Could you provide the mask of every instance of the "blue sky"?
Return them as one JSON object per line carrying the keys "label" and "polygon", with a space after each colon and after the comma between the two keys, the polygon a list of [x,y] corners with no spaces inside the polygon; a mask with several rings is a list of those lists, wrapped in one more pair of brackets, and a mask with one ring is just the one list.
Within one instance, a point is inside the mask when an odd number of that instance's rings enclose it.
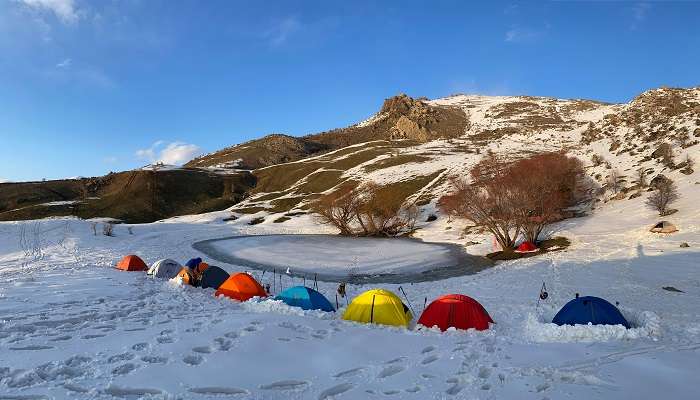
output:
{"label": "blue sky", "polygon": [[157,159],[180,162],[199,152],[207,152],[274,132],[302,135],[344,126],[362,120],[378,110],[384,98],[403,92],[413,96],[441,97],[458,92],[489,94],[523,94],[623,102],[648,89],[663,86],[700,86],[700,2],[582,2],[336,1],[99,0],[0,0],[0,179],[12,181],[97,175],[136,167]]}

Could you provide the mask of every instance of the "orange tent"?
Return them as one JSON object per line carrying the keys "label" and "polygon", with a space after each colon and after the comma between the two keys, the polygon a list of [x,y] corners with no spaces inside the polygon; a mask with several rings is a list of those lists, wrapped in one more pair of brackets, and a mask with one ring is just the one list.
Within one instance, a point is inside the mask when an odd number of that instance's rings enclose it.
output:
{"label": "orange tent", "polygon": [[186,267],[183,267],[177,275],[176,278],[181,278],[183,284],[191,285],[193,281],[192,273],[190,269]]}
{"label": "orange tent", "polygon": [[246,273],[237,273],[230,276],[218,289],[215,293],[215,296],[223,295],[230,298],[241,301],[245,301],[255,296],[266,297],[267,294],[261,285],[250,275]]}
{"label": "orange tent", "polygon": [[128,255],[123,258],[116,266],[116,268],[125,271],[146,271],[148,268],[144,261],[139,257],[135,255]]}

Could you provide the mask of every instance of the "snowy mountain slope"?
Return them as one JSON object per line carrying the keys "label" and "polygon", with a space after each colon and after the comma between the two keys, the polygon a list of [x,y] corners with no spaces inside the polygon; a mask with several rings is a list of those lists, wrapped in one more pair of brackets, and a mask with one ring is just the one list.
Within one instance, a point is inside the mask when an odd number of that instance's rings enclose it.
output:
{"label": "snowy mountain slope", "polygon": [[[432,106],[459,107],[465,114],[468,121],[464,134],[460,138],[439,139],[422,142],[407,140],[376,141],[359,144],[313,157],[267,167],[253,171],[259,180],[252,196],[232,209],[239,214],[261,213],[257,216],[294,225],[294,217],[308,209],[308,203],[322,193],[328,193],[344,183],[373,181],[401,194],[406,202],[418,204],[426,215],[432,212],[436,199],[448,190],[448,177],[457,175],[466,176],[471,168],[488,150],[511,159],[542,151],[565,151],[582,159],[587,165],[588,174],[604,189],[591,195],[603,201],[635,190],[634,175],[642,168],[650,180],[659,174],[683,175],[687,156],[697,160],[700,138],[700,88],[690,89],[659,89],[646,92],[627,104],[612,105],[583,100],[565,100],[516,96],[472,96],[460,95],[429,101]],[[664,142],[671,147],[674,157],[674,165],[670,165],[655,154]],[[620,194],[607,187],[608,179],[614,170],[623,180]],[[369,125],[382,118],[380,113],[361,124]]]}
{"label": "snowy mountain slope", "polygon": [[[700,188],[689,175],[678,181],[682,196],[673,219],[681,231],[673,235],[653,235],[647,230],[658,218],[643,206],[643,197],[603,204],[591,216],[563,221],[555,232],[572,239],[572,246],[564,252],[506,262],[478,274],[425,283],[402,284],[417,315],[426,296],[429,301],[445,293],[465,293],[479,300],[497,323],[486,332],[441,332],[362,325],[339,320],[339,315],[302,311],[269,299],[240,303],[213,297],[213,291],[180,286],[176,283],[150,279],[140,273],[125,273],[110,268],[122,254],[135,252],[150,261],[167,256],[182,261],[199,254],[189,246],[201,240],[242,234],[292,232],[281,224],[247,225],[245,219],[225,223],[226,212],[176,218],[153,224],[116,226],[116,237],[93,236],[90,222],[71,219],[0,223],[0,263],[5,278],[0,285],[0,392],[10,398],[94,399],[99,398],[208,398],[219,396],[247,399],[348,399],[396,397],[411,399],[440,398],[645,398],[664,395],[677,399],[695,399],[692,374],[699,366],[700,326],[697,310],[700,305],[700,213],[695,205],[700,197]],[[558,327],[547,322],[576,292],[616,300],[634,328],[628,331],[617,327]],[[307,217],[300,217],[295,232],[318,233],[320,227]],[[437,225],[424,226],[426,240],[450,240]],[[319,282],[319,289],[334,302],[335,283]],[[551,297],[537,305],[537,295],[544,280]],[[348,288],[351,298],[372,286],[352,285]],[[302,280],[285,277],[282,286],[300,284]],[[273,277],[252,271],[265,284]],[[242,269],[236,265],[220,265],[232,272]],[[398,293],[398,285],[381,285]],[[683,293],[662,290],[671,285]],[[471,239],[487,241],[485,236],[474,235]],[[690,248],[679,248],[680,242],[689,242]],[[465,223],[455,221],[453,231]]]}

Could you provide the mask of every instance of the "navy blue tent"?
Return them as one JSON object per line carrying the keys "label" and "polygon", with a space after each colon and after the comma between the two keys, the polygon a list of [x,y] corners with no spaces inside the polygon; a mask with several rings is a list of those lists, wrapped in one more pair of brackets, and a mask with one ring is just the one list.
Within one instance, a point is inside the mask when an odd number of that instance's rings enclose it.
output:
{"label": "navy blue tent", "polygon": [[274,298],[277,300],[281,300],[288,305],[301,308],[305,310],[319,310],[331,312],[335,310],[331,303],[320,293],[313,289],[303,286],[296,286],[287,289]]}
{"label": "navy blue tent", "polygon": [[186,262],[185,266],[193,270],[202,262],[202,259],[198,257],[197,258],[193,258]]}
{"label": "navy blue tent", "polygon": [[607,301],[597,297],[588,296],[584,297],[579,297],[569,302],[557,313],[552,322],[558,325],[576,325],[578,324],[585,325],[590,323],[594,325],[622,325],[629,329],[630,325],[624,317],[616,307]]}
{"label": "navy blue tent", "polygon": [[203,288],[212,288],[217,289],[228,279],[230,275],[224,270],[218,267],[214,266],[209,266],[202,274],[200,285]]}

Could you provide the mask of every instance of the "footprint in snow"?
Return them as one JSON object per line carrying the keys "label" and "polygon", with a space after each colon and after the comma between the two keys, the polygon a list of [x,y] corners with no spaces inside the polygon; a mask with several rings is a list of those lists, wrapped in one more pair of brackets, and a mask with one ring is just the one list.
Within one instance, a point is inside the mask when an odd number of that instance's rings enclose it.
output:
{"label": "footprint in snow", "polygon": [[252,325],[244,328],[243,331],[252,333],[257,331],[260,329],[253,325]]}
{"label": "footprint in snow", "polygon": [[74,384],[66,383],[62,386],[66,389],[72,392],[79,393],[88,393],[91,389],[87,388]]}
{"label": "footprint in snow", "polygon": [[104,393],[115,397],[128,398],[133,398],[144,397],[150,395],[161,395],[165,393],[162,390],[149,388],[135,388],[121,387],[112,385],[105,389],[104,388]]}
{"label": "footprint in snow", "polygon": [[132,360],[135,356],[134,354],[127,352],[125,353],[119,354],[111,356],[108,358],[107,362],[111,364],[113,363]]}
{"label": "footprint in snow", "polygon": [[432,346],[432,345],[424,348],[421,352],[423,354],[429,353],[437,349],[436,346]]}
{"label": "footprint in snow", "polygon": [[318,400],[325,400],[341,394],[347,392],[355,386],[351,383],[341,383],[341,384],[331,387],[323,391],[319,395]]}
{"label": "footprint in snow", "polygon": [[54,342],[59,341],[64,341],[72,339],[72,336],[68,335],[61,335],[63,336],[58,336],[51,339],[49,340]]}
{"label": "footprint in snow", "polygon": [[278,390],[282,391],[295,390],[300,390],[305,389],[309,386],[310,382],[306,381],[296,380],[283,380],[264,385],[260,385],[259,388],[265,390]]}
{"label": "footprint in snow", "polygon": [[195,366],[201,364],[204,360],[203,356],[197,355],[188,355],[183,358],[183,362],[189,365]]}
{"label": "footprint in snow", "polygon": [[159,344],[164,344],[173,343],[174,341],[174,339],[170,337],[166,336],[161,336],[156,339]]}
{"label": "footprint in snow", "polygon": [[135,364],[131,363],[127,363],[113,369],[111,374],[118,375],[124,375],[129,373],[136,369],[137,367]]}
{"label": "footprint in snow", "polygon": [[229,396],[238,395],[247,395],[251,393],[247,390],[233,387],[196,387],[188,389],[189,392],[197,394],[208,395],[231,395]]}
{"label": "footprint in snow", "polygon": [[401,392],[397,390],[387,390],[389,391],[384,391],[383,394],[388,396],[393,395],[399,394]]}
{"label": "footprint in snow", "polygon": [[45,350],[54,348],[53,346],[37,345],[30,345],[28,346],[20,346],[12,347],[8,348],[11,350],[20,351],[32,351]]}
{"label": "footprint in snow", "polygon": [[465,387],[466,386],[462,383],[458,382],[446,390],[446,394],[451,395],[455,395],[462,391]]}
{"label": "footprint in snow", "polygon": [[403,356],[385,362],[385,364],[393,364],[404,361],[408,358]]}
{"label": "footprint in snow", "polygon": [[439,359],[440,358],[436,355],[430,355],[422,360],[421,363],[421,364],[426,365],[431,363]]}
{"label": "footprint in snow", "polygon": [[282,341],[287,342],[291,341],[291,339],[283,337],[277,338],[278,341]]}
{"label": "footprint in snow", "polygon": [[132,346],[132,350],[137,351],[142,351],[148,348],[149,346],[149,344],[144,342],[139,342],[141,343],[137,343]]}
{"label": "footprint in snow", "polygon": [[239,337],[240,335],[236,332],[232,331],[227,333],[226,334],[225,332],[224,337],[231,339],[235,339]]}
{"label": "footprint in snow", "polygon": [[192,351],[196,353],[204,354],[208,354],[212,352],[212,348],[209,346],[198,346],[193,348],[192,347]]}
{"label": "footprint in snow", "polygon": [[377,378],[383,379],[397,374],[407,369],[403,366],[393,365],[385,368],[378,374]]}
{"label": "footprint in snow", "polygon": [[163,356],[159,356],[145,355],[147,356],[142,356],[141,359],[142,361],[151,364],[166,364],[168,360],[168,358]]}
{"label": "footprint in snow", "polygon": [[334,378],[343,378],[357,375],[365,371],[367,369],[363,367],[359,367],[357,368],[350,369],[348,370],[342,371],[332,376]]}
{"label": "footprint in snow", "polygon": [[82,335],[82,339],[93,339],[103,337],[107,335],[101,334],[88,334],[83,336]]}
{"label": "footprint in snow", "polygon": [[420,391],[421,389],[421,387],[417,386],[412,387],[404,390],[407,392],[410,393],[416,393]]}
{"label": "footprint in snow", "polygon": [[214,345],[217,351],[229,351],[233,346],[233,341],[225,338],[215,338],[214,341]]}

